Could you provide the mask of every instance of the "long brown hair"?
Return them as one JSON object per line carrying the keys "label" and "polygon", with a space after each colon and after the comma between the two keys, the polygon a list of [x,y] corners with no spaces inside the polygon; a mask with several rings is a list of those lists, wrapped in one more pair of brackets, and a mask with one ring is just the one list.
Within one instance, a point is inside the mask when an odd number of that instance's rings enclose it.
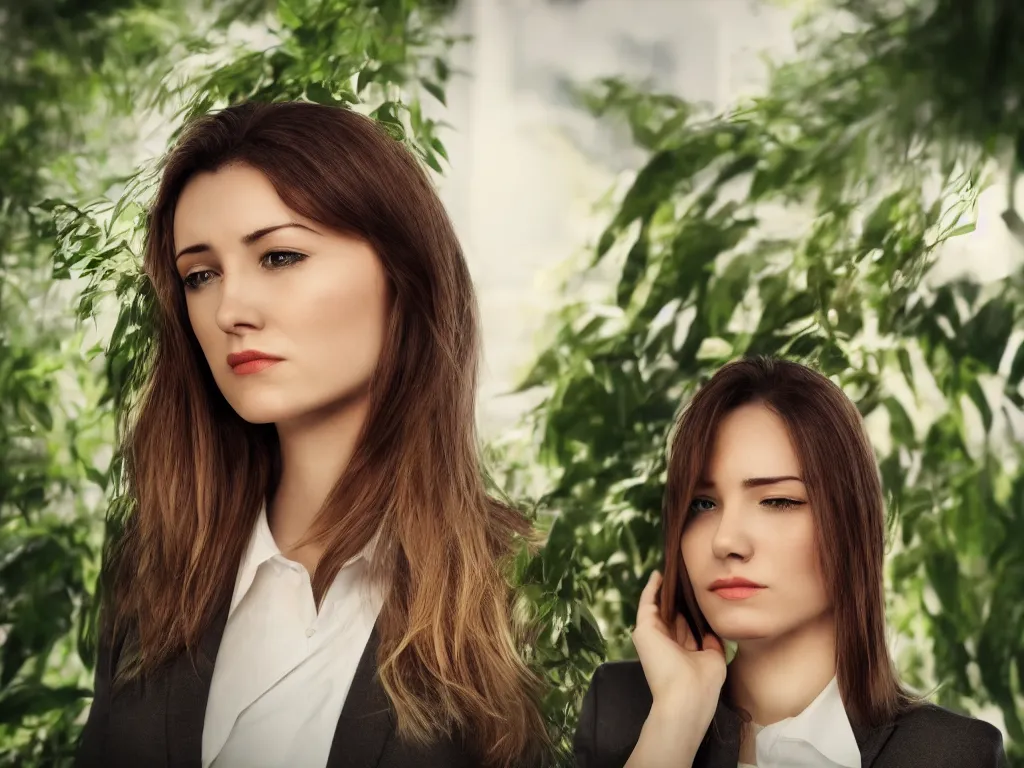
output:
{"label": "long brown hair", "polygon": [[735,361],[722,367],[700,388],[678,419],[669,455],[664,511],[665,575],[660,612],[669,625],[680,612],[698,638],[712,631],[697,604],[679,547],[693,496],[722,419],[744,404],[761,403],[778,415],[787,427],[801,465],[815,521],[818,550],[825,584],[835,615],[837,679],[844,704],[853,721],[869,727],[889,722],[917,700],[902,687],[887,647],[883,577],[886,525],[885,505],[878,468],[858,410],[839,387],[822,374],[795,362],[761,357]]}
{"label": "long brown hair", "polygon": [[218,390],[188,321],[182,285],[174,265],[173,220],[179,193],[194,175],[238,162],[263,172],[287,206],[324,226],[362,238],[374,248],[387,275],[393,300],[384,348],[371,383],[368,417],[351,461],[324,504],[313,533],[327,548],[313,575],[314,595],[322,596],[343,564],[364,548],[379,528],[374,564],[391,584],[377,623],[379,676],[393,706],[401,735],[423,744],[447,734],[461,739],[486,765],[513,766],[547,754],[545,725],[539,707],[539,679],[521,658],[525,629],[516,619],[515,596],[506,579],[509,557],[532,529],[524,515],[486,494],[474,423],[479,330],[474,289],[457,237],[428,177],[413,156],[375,121],[345,109],[298,102],[233,106],[189,124],[168,157],[150,217],[144,269],[156,298],[156,340],[140,405],[123,439],[126,492],[134,507],[108,569],[112,582],[107,605],[115,632],[129,626],[138,636],[138,650],[128,676],[143,675],[195,645],[230,597],[236,570],[262,501],[279,479],[279,449],[273,427],[248,424],[235,413]]}

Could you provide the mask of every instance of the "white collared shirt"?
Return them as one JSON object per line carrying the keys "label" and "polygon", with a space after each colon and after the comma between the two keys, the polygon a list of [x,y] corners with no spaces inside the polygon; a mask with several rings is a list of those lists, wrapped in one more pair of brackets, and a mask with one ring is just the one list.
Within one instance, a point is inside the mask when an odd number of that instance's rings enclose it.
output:
{"label": "white collared shirt", "polygon": [[[764,727],[755,725],[756,768],[861,768],[860,751],[840,695],[837,679],[834,677],[821,693],[798,715]],[[754,768],[741,762],[737,768]]]}
{"label": "white collared shirt", "polygon": [[382,592],[369,580],[368,569],[373,543],[340,570],[317,614],[309,574],[302,565],[284,558],[271,533],[264,508],[260,513],[238,571],[227,623],[216,659],[202,734],[202,768],[320,768],[326,765],[335,731],[358,664],[382,604]]}

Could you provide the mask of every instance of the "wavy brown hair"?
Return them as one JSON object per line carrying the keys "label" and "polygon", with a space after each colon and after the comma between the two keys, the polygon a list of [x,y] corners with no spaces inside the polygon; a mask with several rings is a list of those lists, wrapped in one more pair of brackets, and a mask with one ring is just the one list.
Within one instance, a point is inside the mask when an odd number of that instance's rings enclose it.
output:
{"label": "wavy brown hair", "polygon": [[379,676],[394,709],[400,735],[423,744],[444,735],[459,737],[486,765],[510,766],[544,760],[549,743],[539,706],[540,683],[521,656],[527,628],[519,622],[506,568],[515,549],[533,534],[528,520],[515,509],[487,495],[474,425],[479,323],[471,278],[453,227],[427,176],[412,154],[373,120],[345,109],[294,102],[235,106],[190,123],[167,158],[150,217],[144,269],[155,297],[156,338],[145,387],[123,441],[126,494],[134,506],[108,564],[107,623],[114,634],[130,627],[139,643],[125,676],[143,675],[195,646],[230,597],[235,574],[263,498],[272,493],[279,474],[279,449],[273,427],[252,425],[238,416],[219,392],[189,324],[181,281],[174,266],[173,221],[178,197],[191,177],[237,163],[261,170],[290,209],[333,230],[360,237],[373,247],[386,272],[393,301],[382,355],[371,381],[369,413],[352,459],[326,501],[310,535],[327,548],[311,579],[318,601],[345,562],[364,548],[379,528],[377,575],[390,584],[377,624]]}
{"label": "wavy brown hair", "polygon": [[760,402],[785,423],[801,465],[814,519],[821,567],[835,617],[837,679],[845,707],[854,722],[871,727],[890,722],[917,701],[901,684],[887,646],[883,576],[886,530],[886,512],[878,468],[858,410],[839,387],[822,374],[797,363],[772,358],[761,357],[737,360],[721,368],[700,388],[678,419],[670,449],[663,518],[665,534],[665,575],[661,603],[662,618],[671,626],[676,614],[682,614],[697,638],[713,631],[697,605],[679,547],[695,491],[723,418],[742,405]]}

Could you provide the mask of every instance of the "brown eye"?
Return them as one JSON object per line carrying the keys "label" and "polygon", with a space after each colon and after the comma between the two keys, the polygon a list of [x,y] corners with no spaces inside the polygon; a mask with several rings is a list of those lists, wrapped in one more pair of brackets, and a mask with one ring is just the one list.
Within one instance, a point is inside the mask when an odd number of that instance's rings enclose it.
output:
{"label": "brown eye", "polygon": [[271,251],[263,256],[262,262],[265,267],[272,269],[278,269],[293,265],[307,258],[304,254],[292,251]]}
{"label": "brown eye", "polygon": [[183,283],[188,290],[196,290],[208,281],[213,273],[209,270],[202,270],[191,273],[183,278]]}

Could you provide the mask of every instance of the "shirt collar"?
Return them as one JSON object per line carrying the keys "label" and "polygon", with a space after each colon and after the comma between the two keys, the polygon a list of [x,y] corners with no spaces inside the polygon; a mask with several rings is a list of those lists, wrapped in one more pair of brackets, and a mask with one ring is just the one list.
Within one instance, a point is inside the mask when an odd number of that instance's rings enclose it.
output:
{"label": "shirt collar", "polygon": [[[250,539],[238,569],[235,587],[229,612],[229,617],[252,586],[258,570],[262,564],[275,558],[285,561],[285,559],[272,534],[267,517],[266,503],[261,506],[254,524]],[[360,552],[341,567],[345,567],[361,559],[372,562],[377,550],[380,536],[379,528],[370,541]]]}
{"label": "shirt collar", "polygon": [[780,768],[797,765],[808,768],[861,768],[861,754],[841,697],[837,680],[834,676],[823,691],[798,715],[764,727],[756,736],[757,765],[761,768]]}

